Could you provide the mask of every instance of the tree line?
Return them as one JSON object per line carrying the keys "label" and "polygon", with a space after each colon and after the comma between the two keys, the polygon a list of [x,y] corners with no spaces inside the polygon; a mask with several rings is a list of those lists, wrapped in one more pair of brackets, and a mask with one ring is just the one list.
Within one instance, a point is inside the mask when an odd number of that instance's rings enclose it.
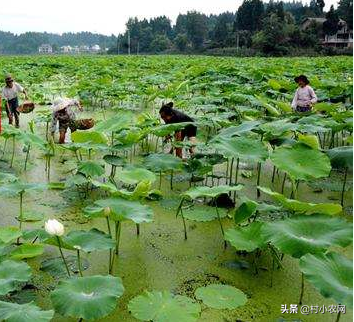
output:
{"label": "tree line", "polygon": [[[113,54],[118,53],[160,53],[164,52],[195,53],[221,53],[223,49],[227,49],[234,53],[240,51],[246,54],[255,53],[270,55],[285,55],[305,49],[321,51],[320,40],[324,34],[333,34],[338,30],[339,17],[346,21],[352,29],[352,0],[340,0],[336,11],[332,6],[328,12],[324,12],[325,0],[313,0],[307,5],[299,1],[287,2],[273,2],[265,3],[260,0],[245,0],[235,13],[225,12],[218,15],[206,15],[192,10],[186,14],[179,14],[174,26],[165,15],[148,20],[146,19],[130,18],[126,25],[126,32],[118,36],[116,45],[108,51]],[[302,30],[300,24],[307,17],[327,18],[327,21],[322,25],[314,24],[306,30]]]}
{"label": "tree line", "polygon": [[[0,53],[9,54],[29,54],[37,52],[38,46],[44,43],[52,44],[55,50],[64,45],[74,46],[99,44],[101,48],[109,48],[108,53],[115,54],[186,53],[191,54],[198,53],[217,54],[228,53],[250,55],[254,54],[277,55],[297,54],[301,51],[321,51],[320,40],[324,33],[331,34],[337,32],[339,19],[344,19],[352,30],[353,10],[352,0],[340,0],[336,10],[332,7],[328,12],[324,12],[325,0],[312,0],[308,5],[298,1],[286,2],[276,2],[272,1],[265,3],[260,0],[245,0],[236,12],[225,12],[218,15],[207,15],[195,11],[179,14],[174,25],[168,17],[163,16],[147,19],[130,18],[126,24],[126,30],[123,34],[107,36],[86,32],[57,34],[28,32],[20,35],[14,35],[10,33],[0,32]],[[322,25],[314,24],[306,30],[302,30],[300,25],[305,17],[327,18],[326,22]]]}

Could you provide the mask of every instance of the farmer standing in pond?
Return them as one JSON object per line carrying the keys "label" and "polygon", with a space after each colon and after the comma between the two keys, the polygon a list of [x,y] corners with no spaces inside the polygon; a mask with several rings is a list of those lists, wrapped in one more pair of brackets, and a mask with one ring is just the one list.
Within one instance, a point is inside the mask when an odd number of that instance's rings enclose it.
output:
{"label": "farmer standing in pond", "polygon": [[[159,112],[160,115],[166,124],[170,124],[188,122],[195,122],[192,118],[184,113],[173,108],[173,101],[167,104],[163,104]],[[196,138],[197,128],[194,124],[189,124],[183,129],[175,132],[175,137],[176,141],[182,142],[186,136],[192,144],[196,144]],[[182,158],[182,148],[178,147],[174,150],[176,150],[176,156]],[[193,155],[194,153],[194,147],[190,147],[189,152]]]}
{"label": "farmer standing in pond", "polygon": [[53,104],[53,108],[52,121],[50,129],[53,140],[54,140],[54,136],[56,129],[57,122],[59,122],[59,144],[65,143],[65,137],[68,127],[72,132],[76,131],[76,116],[72,108],[77,106],[80,111],[83,110],[81,105],[79,101],[75,99],[70,99],[60,98],[55,100]]}
{"label": "farmer standing in pond", "polygon": [[25,96],[26,101],[28,98],[27,93],[23,87],[21,85],[14,81],[11,75],[7,75],[5,78],[5,82],[6,86],[2,88],[2,96],[6,101],[6,113],[9,120],[9,124],[13,125],[13,120],[15,117],[15,125],[18,129],[19,125],[19,114],[18,110],[17,110],[19,106],[18,97],[18,93],[23,93]]}
{"label": "farmer standing in pond", "polygon": [[299,86],[295,93],[293,100],[291,105],[294,111],[299,112],[307,112],[311,111],[312,107],[317,101],[317,97],[314,91],[310,85],[309,87],[309,82],[308,78],[304,75],[300,75],[294,79],[295,81],[298,85]]}

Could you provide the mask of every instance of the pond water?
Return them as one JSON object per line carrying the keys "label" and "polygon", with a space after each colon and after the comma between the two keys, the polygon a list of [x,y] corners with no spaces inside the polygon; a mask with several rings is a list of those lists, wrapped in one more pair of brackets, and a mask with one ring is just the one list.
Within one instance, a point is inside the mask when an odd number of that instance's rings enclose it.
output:
{"label": "pond water", "polygon": [[[154,211],[154,223],[140,225],[140,236],[136,236],[136,227],[134,223],[123,222],[119,258],[115,261],[113,274],[122,278],[125,290],[114,313],[99,321],[138,321],[128,312],[127,304],[132,298],[146,290],[167,290],[173,293],[193,297],[195,288],[213,283],[221,283],[235,286],[244,292],[248,298],[247,304],[239,309],[231,310],[215,310],[202,305],[202,313],[199,321],[214,322],[258,321],[335,321],[335,315],[327,313],[323,315],[319,313],[306,316],[299,314],[281,314],[281,304],[297,304],[301,287],[301,276],[297,260],[285,255],[283,261],[284,269],[276,269],[273,276],[273,286],[270,288],[270,277],[271,261],[270,256],[263,254],[258,264],[258,274],[255,273],[252,256],[238,253],[229,245],[225,251],[218,221],[199,223],[187,220],[188,239],[184,240],[183,225],[180,217],[176,219],[175,211],[179,201],[179,193],[188,187],[188,182],[174,182],[174,191],[170,191],[168,178],[164,178],[162,188],[164,199],[158,202],[149,202]],[[80,229],[87,230],[93,227],[106,231],[106,224],[101,218],[89,221],[83,216],[81,208],[91,204],[96,195],[95,190],[89,200],[75,191],[61,191],[50,190],[25,194],[25,210],[31,210],[43,213],[46,218],[55,218],[64,223],[67,231]],[[16,295],[19,300],[25,302],[29,299],[35,299],[41,307],[47,309],[51,308],[49,293],[55,286],[57,277],[39,269],[42,261],[59,257],[58,249],[48,246],[44,255],[38,260],[28,260],[36,273],[30,284],[32,286]],[[45,182],[44,160],[39,152],[34,149],[30,156],[29,170],[25,173],[22,171],[25,154],[22,150],[22,146],[17,143],[14,168],[10,170],[7,161],[10,157],[10,146],[5,152],[0,161],[0,171],[15,171],[24,180],[31,182]],[[298,200],[317,202],[340,202],[340,192],[324,190],[318,193],[318,188],[301,183],[298,195]],[[62,152],[57,150],[52,162],[51,181],[56,182],[65,180],[70,174],[71,167],[70,160],[75,158],[70,151]],[[95,252],[83,256],[86,269],[83,275],[107,274],[108,252]],[[18,214],[18,199],[0,196],[1,225],[17,225],[15,218]],[[305,292],[303,304],[317,306],[336,304],[334,300],[325,299],[305,280]],[[273,186],[270,182],[272,169],[269,164],[263,167],[262,182],[276,191],[280,191],[282,176],[276,176]],[[252,178],[240,177],[240,182],[245,185],[244,192],[251,198],[256,199],[256,177],[254,168]],[[342,215],[351,222],[352,192],[348,191],[345,196],[346,214]],[[54,322],[78,321],[55,314]],[[341,316],[341,321],[352,321],[352,310],[348,310],[347,314]],[[338,182],[342,179],[341,174],[333,173],[330,181]],[[352,258],[352,247],[348,247],[341,251],[348,257]],[[233,226],[230,219],[223,219],[225,227]],[[286,185],[285,195],[290,196],[290,185]],[[32,116],[22,117],[22,124],[26,123]],[[42,224],[25,224],[28,229]],[[44,132],[44,127],[38,127],[37,131]],[[216,170],[224,172],[225,165]],[[263,194],[260,199],[268,199]],[[75,253],[65,252],[68,256]]]}

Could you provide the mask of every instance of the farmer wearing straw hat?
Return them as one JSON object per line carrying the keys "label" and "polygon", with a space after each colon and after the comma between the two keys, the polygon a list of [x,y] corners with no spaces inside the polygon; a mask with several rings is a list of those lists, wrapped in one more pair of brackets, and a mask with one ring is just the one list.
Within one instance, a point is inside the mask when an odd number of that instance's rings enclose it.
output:
{"label": "farmer wearing straw hat", "polygon": [[9,124],[13,125],[13,120],[15,117],[15,125],[18,129],[19,125],[19,114],[18,110],[17,110],[19,106],[18,97],[18,93],[23,93],[25,96],[26,101],[28,98],[27,93],[23,87],[13,80],[12,76],[10,75],[6,75],[5,80],[5,82],[6,86],[2,88],[2,96],[6,101],[6,112],[9,120]]}
{"label": "farmer wearing straw hat", "polygon": [[59,144],[63,144],[65,141],[65,137],[68,127],[72,132],[76,131],[76,116],[72,108],[77,106],[81,112],[83,110],[81,105],[79,101],[74,99],[60,98],[54,101],[53,106],[53,110],[51,128],[51,134],[54,140],[54,136],[56,129],[57,122],[59,122]]}

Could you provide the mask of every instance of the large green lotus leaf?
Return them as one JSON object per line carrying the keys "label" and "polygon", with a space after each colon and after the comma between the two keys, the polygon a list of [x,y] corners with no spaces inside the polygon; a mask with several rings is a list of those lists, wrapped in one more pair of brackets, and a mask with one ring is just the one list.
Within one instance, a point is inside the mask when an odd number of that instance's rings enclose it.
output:
{"label": "large green lotus leaf", "polygon": [[159,137],[163,137],[168,135],[176,131],[180,130],[184,128],[188,125],[193,124],[192,122],[180,122],[182,123],[166,124],[162,125],[152,128],[151,129],[151,133]]}
{"label": "large green lotus leaf", "polygon": [[42,137],[36,134],[29,132],[22,132],[19,139],[26,145],[36,146],[37,147],[44,150],[47,143],[46,141],[42,139]]}
{"label": "large green lotus leaf", "polygon": [[40,242],[42,242],[49,238],[51,238],[51,234],[50,236],[44,229],[29,229],[31,230],[27,230],[23,231],[22,236],[23,239],[27,241],[32,241],[35,239]]}
{"label": "large green lotus leaf", "polygon": [[27,211],[23,213],[21,218],[16,218],[20,221],[25,222],[35,222],[42,221],[44,219],[44,215],[40,213],[34,212],[27,212]]}
{"label": "large green lotus leaf", "polygon": [[297,124],[291,123],[289,119],[280,119],[282,120],[278,120],[266,123],[261,124],[259,127],[262,131],[276,137],[281,136],[287,132],[293,131],[297,129]]}
{"label": "large green lotus leaf", "polygon": [[43,311],[38,307],[32,303],[20,304],[0,301],[0,320],[8,322],[47,322],[51,321],[54,315],[54,310]]}
{"label": "large green lotus leaf", "polygon": [[18,261],[10,260],[6,260],[0,263],[0,295],[6,295],[7,293],[16,289],[16,282],[26,282],[30,279],[31,275],[31,269],[28,264]]}
{"label": "large green lotus leaf", "polygon": [[250,200],[243,202],[235,211],[234,216],[234,220],[236,224],[238,224],[244,221],[253,215],[254,213],[257,209],[258,204],[255,202],[251,200]]}
{"label": "large green lotus leaf", "polygon": [[215,198],[221,194],[230,192],[231,191],[238,191],[242,189],[243,185],[230,186],[226,185],[221,185],[219,186],[215,186],[211,187],[205,186],[198,186],[190,188],[190,189],[183,193],[183,196],[189,197],[191,199],[195,199],[199,197],[206,197]]}
{"label": "large green lotus leaf", "polygon": [[111,313],[117,307],[117,300],[124,292],[122,281],[119,277],[114,277],[109,275],[105,276],[95,275],[97,276],[81,277],[76,277],[60,281],[57,287],[51,294],[51,299],[54,307],[57,312],[64,316],[79,318],[90,321],[99,319]]}
{"label": "large green lotus leaf", "polygon": [[129,167],[129,168],[121,170],[122,171],[117,172],[117,176],[119,180],[127,184],[136,184],[140,182],[141,181],[148,181],[153,182],[157,179],[154,173],[144,168]]}
{"label": "large green lotus leaf", "polygon": [[352,224],[345,221],[339,218],[329,217],[325,215],[319,215],[305,216],[302,215],[268,223],[264,228],[264,232],[268,239],[281,251],[294,257],[298,258],[308,253],[318,253],[323,252],[331,246],[339,246],[344,247],[350,244],[353,238],[352,233]]}
{"label": "large green lotus leaf", "polygon": [[0,227],[0,241],[3,243],[8,243],[20,237],[21,237],[22,233],[20,229],[17,227],[9,226],[5,226],[7,227]]}
{"label": "large green lotus leaf", "polygon": [[329,252],[325,254],[307,254],[300,258],[300,268],[305,276],[319,291],[325,298],[333,298],[338,303],[346,305],[348,307],[352,307],[353,303],[353,262],[342,255],[334,252]]}
{"label": "large green lotus leaf", "polygon": [[109,207],[111,211],[110,215],[113,220],[118,221],[128,220],[129,219],[138,224],[145,222],[152,222],[153,218],[153,212],[151,208],[147,205],[143,205],[137,201],[132,201],[119,198],[109,198],[111,199],[99,200],[94,203],[103,208]]}
{"label": "large green lotus leaf", "polygon": [[271,196],[275,200],[281,204],[284,208],[292,212],[306,214],[311,215],[309,214],[314,214],[319,213],[329,215],[336,215],[342,212],[342,206],[338,204],[330,203],[320,203],[316,204],[298,201],[298,200],[285,198],[285,196],[279,193],[271,191],[269,188],[262,187],[258,187],[262,192],[267,194]]}
{"label": "large green lotus leaf", "polygon": [[196,289],[195,294],[196,298],[203,301],[203,303],[209,307],[216,309],[234,309],[245,304],[247,302],[247,298],[245,294],[240,290],[232,286],[219,284],[211,284],[204,287],[200,287]]}
{"label": "large green lotus leaf", "polygon": [[326,152],[330,160],[331,164],[334,168],[344,169],[345,168],[352,169],[353,167],[353,147],[351,146],[341,146],[343,147],[339,147],[328,150]]}
{"label": "large green lotus leaf", "polygon": [[82,230],[69,232],[67,236],[63,237],[63,241],[74,248],[80,247],[80,249],[85,252],[104,250],[110,249],[115,247],[115,241],[111,239],[111,237],[103,232],[94,228],[89,231],[84,231]]}
{"label": "large green lotus leaf", "polygon": [[181,168],[182,166],[182,160],[170,154],[150,154],[149,156],[145,158],[144,165],[149,169],[152,171],[157,172],[162,171],[162,172],[170,170],[177,170]]}
{"label": "large green lotus leaf", "polygon": [[291,178],[303,180],[311,180],[315,178],[327,177],[329,175],[331,168],[330,162],[327,156],[323,153],[317,150],[315,150],[303,144],[296,144],[295,146],[289,147],[280,147],[275,150],[271,156],[271,160],[276,167],[288,173]]}
{"label": "large green lotus leaf", "polygon": [[122,166],[126,163],[126,159],[120,156],[112,155],[105,155],[103,158],[104,161],[111,165],[118,166]]}
{"label": "large green lotus leaf", "polygon": [[82,161],[84,162],[80,162],[78,166],[78,171],[88,177],[92,177],[99,176],[103,175],[105,171],[103,167],[99,163],[92,161]]}
{"label": "large green lotus leaf", "polygon": [[233,126],[229,127],[221,130],[218,135],[218,136],[223,137],[230,137],[239,136],[249,132],[258,127],[261,123],[260,121],[245,121],[240,124],[241,125]]}
{"label": "large green lotus leaf", "polygon": [[44,251],[44,246],[40,244],[23,244],[19,246],[12,252],[11,253],[11,258],[21,260],[21,259],[30,258],[36,257],[42,255]]}
{"label": "large green lotus leaf", "polygon": [[174,295],[166,291],[162,292],[155,291],[151,292],[146,291],[145,294],[137,296],[130,301],[128,305],[129,310],[135,318],[142,321],[165,322],[195,322],[199,317],[201,310],[199,303],[194,303],[191,299],[185,296]]}
{"label": "large green lotus leaf", "polygon": [[266,160],[269,154],[267,149],[264,145],[260,140],[251,139],[246,137],[237,137],[233,138],[223,137],[218,137],[217,141],[214,141],[212,144],[216,149],[222,153],[227,157],[239,158],[243,160],[248,160],[256,162],[260,162]]}
{"label": "large green lotus leaf", "polygon": [[6,195],[13,196],[27,191],[42,190],[48,187],[44,184],[34,183],[25,183],[18,181],[16,182],[11,182],[4,185],[0,186],[0,194],[4,194]]}
{"label": "large green lotus leaf", "polygon": [[237,227],[226,230],[225,235],[225,240],[229,241],[232,246],[239,250],[243,250],[249,252],[251,252],[259,248],[261,249],[265,247],[267,243],[267,239],[263,233],[264,225],[262,222],[252,222],[250,225]]}
{"label": "large green lotus leaf", "polygon": [[81,131],[79,130],[72,133],[71,137],[73,142],[76,143],[83,143],[102,144],[106,144],[108,141],[107,137],[102,133],[101,132],[93,131]]}
{"label": "large green lotus leaf", "polygon": [[107,132],[105,133],[119,131],[123,129],[129,129],[134,120],[134,116],[131,112],[125,111],[120,111],[118,114],[104,121],[99,122],[93,129],[99,132]]}
{"label": "large green lotus leaf", "polygon": [[[214,207],[205,206],[201,206],[199,207],[194,207],[184,210],[183,209],[183,214],[184,218],[194,221],[201,222],[205,222],[214,220],[218,218],[217,215],[216,208]],[[223,218],[227,216],[227,211],[224,209],[220,208],[218,210],[220,218]]]}

